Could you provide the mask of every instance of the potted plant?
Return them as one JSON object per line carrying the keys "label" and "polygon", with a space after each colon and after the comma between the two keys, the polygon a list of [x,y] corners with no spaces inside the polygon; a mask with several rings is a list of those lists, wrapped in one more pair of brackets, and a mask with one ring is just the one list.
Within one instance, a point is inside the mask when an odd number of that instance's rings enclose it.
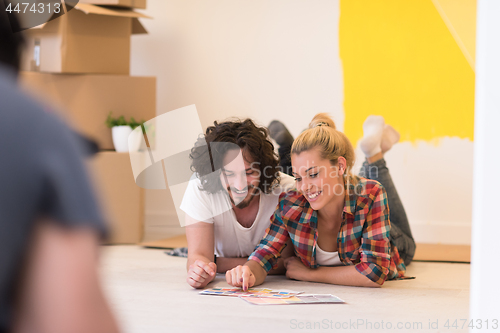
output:
{"label": "potted plant", "polygon": [[117,152],[135,152],[139,150],[142,141],[141,139],[143,136],[142,130],[132,131],[138,127],[142,127],[144,123],[144,120],[138,122],[131,116],[130,121],[126,121],[125,117],[121,116],[117,118],[112,118],[112,112],[110,112],[105,122],[106,126],[112,130],[112,136],[114,147]]}

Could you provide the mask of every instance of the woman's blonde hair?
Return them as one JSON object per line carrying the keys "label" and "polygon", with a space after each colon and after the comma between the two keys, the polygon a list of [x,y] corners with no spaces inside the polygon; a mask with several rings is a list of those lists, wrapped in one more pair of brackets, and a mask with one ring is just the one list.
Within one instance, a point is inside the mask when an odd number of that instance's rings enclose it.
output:
{"label": "woman's blonde hair", "polygon": [[334,165],[337,165],[339,156],[346,158],[346,169],[344,175],[345,179],[348,183],[357,184],[356,178],[352,174],[352,170],[355,160],[355,155],[353,147],[346,135],[336,129],[335,123],[327,113],[318,113],[309,124],[309,128],[302,132],[294,141],[291,150],[291,154],[299,154],[314,148],[318,148],[322,158],[327,159]]}

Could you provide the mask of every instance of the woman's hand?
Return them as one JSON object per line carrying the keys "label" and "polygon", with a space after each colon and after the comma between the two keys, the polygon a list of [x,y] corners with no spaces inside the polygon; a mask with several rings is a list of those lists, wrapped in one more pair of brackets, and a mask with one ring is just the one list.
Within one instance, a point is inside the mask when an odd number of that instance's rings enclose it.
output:
{"label": "woman's hand", "polygon": [[305,266],[299,258],[295,257],[290,257],[284,260],[284,265],[286,269],[286,276],[291,279],[299,280],[304,281],[310,281],[310,274],[312,269]]}
{"label": "woman's hand", "polygon": [[249,267],[245,265],[243,266],[239,265],[234,268],[226,272],[226,279],[227,283],[231,285],[237,287],[241,287],[245,292],[249,288],[255,285],[256,280],[255,276]]}
{"label": "woman's hand", "polygon": [[201,260],[196,260],[193,264],[189,266],[188,274],[187,279],[188,284],[194,288],[203,288],[214,279],[217,271],[216,263],[211,262],[207,264]]}

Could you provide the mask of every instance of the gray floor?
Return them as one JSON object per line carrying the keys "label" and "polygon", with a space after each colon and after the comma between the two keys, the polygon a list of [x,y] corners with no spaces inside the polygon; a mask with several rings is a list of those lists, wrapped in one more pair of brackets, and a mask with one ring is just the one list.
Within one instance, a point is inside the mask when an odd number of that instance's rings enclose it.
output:
{"label": "gray floor", "polygon": [[[288,280],[283,276],[268,277],[263,287],[278,289],[289,289],[311,293],[327,293],[335,295],[345,300],[347,304],[255,306],[237,298],[214,296],[202,296],[186,284],[185,259],[167,256],[163,250],[146,249],[135,246],[103,246],[102,268],[103,282],[107,295],[124,332],[129,333],[188,332],[329,332],[372,332],[376,331],[413,332],[466,332],[467,323],[462,330],[463,321],[468,318],[469,304],[469,284],[470,264],[429,263],[415,262],[408,267],[407,275],[416,276],[415,280],[388,281],[379,289],[337,286]],[[224,276],[220,275],[210,286],[227,286]],[[451,327],[456,319],[458,328]],[[449,329],[445,326],[448,320]]]}

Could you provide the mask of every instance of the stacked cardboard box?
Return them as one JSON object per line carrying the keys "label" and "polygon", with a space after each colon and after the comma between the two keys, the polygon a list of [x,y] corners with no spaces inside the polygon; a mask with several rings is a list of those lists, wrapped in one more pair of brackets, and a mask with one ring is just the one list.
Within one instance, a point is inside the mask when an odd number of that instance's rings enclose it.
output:
{"label": "stacked cardboard box", "polygon": [[80,3],[64,15],[31,29],[27,30],[27,48],[21,66],[25,70],[53,73],[82,73],[119,74],[128,75],[130,64],[130,40],[131,34],[142,34],[147,32],[137,19],[149,17],[129,9],[104,7],[88,4]]}
{"label": "stacked cardboard box", "polygon": [[[26,31],[27,49],[22,65],[21,84],[40,98],[55,106],[55,111],[79,132],[95,140],[102,151],[89,164],[95,187],[106,217],[109,222],[111,234],[108,244],[126,244],[137,243],[142,240],[144,225],[144,190],[136,185],[131,168],[129,154],[104,150],[113,150],[111,130],[105,126],[105,120],[111,110],[115,116],[133,117],[137,120],[148,120],[156,117],[156,77],[129,77],[130,57],[130,37],[132,33],[147,33],[138,20],[147,16],[134,11],[132,8],[145,8],[146,0],[80,0],[79,4],[65,14],[40,26]],[[106,5],[102,7],[95,4]]]}
{"label": "stacked cardboard box", "polygon": [[[110,237],[106,242],[110,244],[135,244],[142,241],[144,230],[144,190],[137,186],[134,179],[130,165],[129,153],[106,152],[102,152],[88,162],[89,170],[91,171],[94,188],[98,189],[97,196],[105,210],[104,212],[110,227],[111,233]],[[134,154],[143,154],[141,151]]]}
{"label": "stacked cardboard box", "polygon": [[121,6],[131,8],[141,9],[145,9],[146,7],[146,0],[80,0],[80,3],[87,3],[100,5],[113,6]]}
{"label": "stacked cardboard box", "polygon": [[112,150],[113,146],[110,129],[106,127],[105,120],[111,110],[115,116],[124,115],[128,120],[131,116],[138,120],[142,119],[147,120],[154,118],[156,114],[156,77],[138,77],[122,75],[96,75],[92,74],[82,75],[66,75],[30,72],[21,72],[21,79],[25,87],[37,94],[39,98],[56,105],[55,111],[71,125],[81,133],[93,138],[103,150]]}

